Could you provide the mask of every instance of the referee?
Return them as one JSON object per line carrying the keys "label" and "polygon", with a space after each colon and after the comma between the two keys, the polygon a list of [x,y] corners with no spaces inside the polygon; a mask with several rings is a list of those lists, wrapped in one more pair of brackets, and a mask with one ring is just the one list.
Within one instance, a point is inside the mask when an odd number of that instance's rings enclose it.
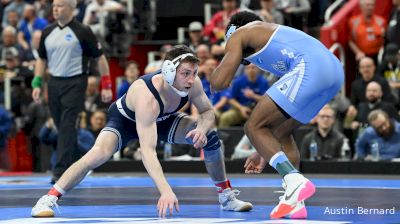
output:
{"label": "referee", "polygon": [[74,18],[73,13],[76,7],[77,0],[53,0],[53,15],[56,22],[46,27],[43,31],[40,42],[39,53],[39,57],[36,62],[35,71],[35,76],[32,82],[33,91],[32,96],[35,102],[39,101],[42,84],[42,77],[44,74],[47,66],[51,75],[48,84],[48,98],[50,111],[58,131],[57,148],[56,152],[57,158],[51,182],[56,182],[66,169],[79,158],[79,154],[77,144],[77,126],[76,128],[78,114],[84,109],[85,93],[87,85],[89,62],[90,57],[96,59],[99,71],[101,75],[101,84],[102,88],[101,95],[104,102],[112,101],[111,80],[109,74],[109,68],[107,60],[102,51],[101,46],[92,32],[89,27],[83,25]]}

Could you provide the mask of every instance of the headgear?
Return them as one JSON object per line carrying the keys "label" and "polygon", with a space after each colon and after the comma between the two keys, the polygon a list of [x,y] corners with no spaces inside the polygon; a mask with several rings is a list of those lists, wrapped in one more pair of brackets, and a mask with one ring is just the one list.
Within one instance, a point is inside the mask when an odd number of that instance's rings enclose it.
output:
{"label": "headgear", "polygon": [[196,57],[191,53],[186,53],[181,55],[180,55],[175,58],[171,61],[172,60],[165,60],[162,65],[161,71],[163,75],[164,80],[171,86],[176,93],[182,97],[184,97],[188,95],[188,93],[186,92],[177,90],[173,85],[175,79],[177,67],[179,66],[181,60],[182,60],[188,56]]}

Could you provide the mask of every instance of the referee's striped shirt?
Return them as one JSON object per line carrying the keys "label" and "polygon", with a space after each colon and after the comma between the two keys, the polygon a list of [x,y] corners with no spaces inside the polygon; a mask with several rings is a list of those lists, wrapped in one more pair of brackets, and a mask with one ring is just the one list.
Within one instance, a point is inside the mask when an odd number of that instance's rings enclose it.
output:
{"label": "referee's striped shirt", "polygon": [[58,23],[54,23],[48,26],[43,30],[40,42],[39,51],[39,57],[47,60],[47,65],[52,76],[57,77],[70,77],[87,73],[89,65],[89,57],[98,58],[103,54],[100,43],[97,40],[95,36],[89,27],[82,24],[75,19],[74,19],[63,27],[58,25]]}

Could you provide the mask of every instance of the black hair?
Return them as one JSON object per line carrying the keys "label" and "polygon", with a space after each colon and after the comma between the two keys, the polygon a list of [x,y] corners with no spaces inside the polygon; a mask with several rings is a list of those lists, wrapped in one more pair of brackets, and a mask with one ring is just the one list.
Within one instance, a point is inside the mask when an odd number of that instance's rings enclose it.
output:
{"label": "black hair", "polygon": [[187,46],[183,45],[176,45],[166,53],[165,60],[171,60],[171,61],[181,55],[189,53],[193,54],[193,56],[190,56],[186,57],[180,61],[182,61],[192,63],[199,63],[199,59],[197,58],[195,53]]}
{"label": "black hair", "polygon": [[228,30],[231,25],[235,25],[238,28],[247,24],[248,23],[255,21],[264,21],[259,16],[249,11],[242,11],[237,13],[232,16],[229,23],[227,27]]}

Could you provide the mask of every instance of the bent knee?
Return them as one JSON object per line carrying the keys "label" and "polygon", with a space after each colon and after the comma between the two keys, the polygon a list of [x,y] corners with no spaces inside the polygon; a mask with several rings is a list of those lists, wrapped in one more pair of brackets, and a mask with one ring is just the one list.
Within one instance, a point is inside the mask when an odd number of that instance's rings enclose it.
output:
{"label": "bent knee", "polygon": [[103,147],[94,145],[91,150],[88,151],[82,159],[85,164],[92,169],[103,164],[104,163],[109,160],[114,153],[114,150],[112,149],[107,149]]}

